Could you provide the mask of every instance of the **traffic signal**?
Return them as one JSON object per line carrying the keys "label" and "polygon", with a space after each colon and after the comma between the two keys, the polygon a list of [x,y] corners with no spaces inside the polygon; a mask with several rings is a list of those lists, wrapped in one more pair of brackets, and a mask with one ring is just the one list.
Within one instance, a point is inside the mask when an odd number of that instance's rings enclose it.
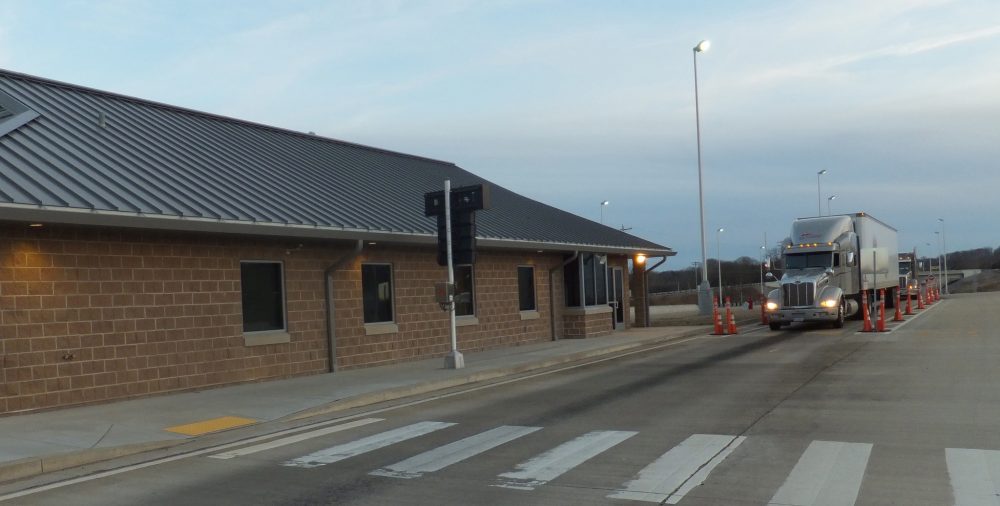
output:
{"label": "traffic signal", "polygon": [[[451,189],[450,196],[453,263],[458,264],[471,264],[475,263],[476,234],[475,211],[488,208],[490,203],[490,193],[488,185],[474,185]],[[447,266],[447,252],[446,227],[443,191],[425,193],[425,216],[435,216],[437,220],[437,239],[438,251],[437,260],[439,265]]]}

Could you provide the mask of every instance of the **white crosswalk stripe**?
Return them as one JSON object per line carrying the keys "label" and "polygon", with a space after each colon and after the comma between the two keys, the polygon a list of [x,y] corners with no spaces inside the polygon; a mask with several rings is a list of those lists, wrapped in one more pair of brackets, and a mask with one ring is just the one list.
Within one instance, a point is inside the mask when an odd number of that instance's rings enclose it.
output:
{"label": "white crosswalk stripe", "polygon": [[426,434],[455,425],[454,423],[429,421],[417,423],[371,436],[352,442],[332,447],[284,462],[282,466],[306,468],[312,468],[336,462]]}
{"label": "white crosswalk stripe", "polygon": [[517,471],[508,472],[498,476],[498,481],[494,486],[524,490],[531,490],[552,480],[586,461],[637,434],[631,431],[594,431],[576,438],[538,456],[516,466]]}
{"label": "white crosswalk stripe", "polygon": [[672,504],[676,504],[691,490],[705,481],[712,470],[747,438],[741,436],[694,434],[639,472],[638,477],[624,485],[624,489],[607,496],[610,498]]}
{"label": "white crosswalk stripe", "polygon": [[947,448],[945,452],[947,466],[951,481],[956,506],[1000,506],[1000,451],[992,450],[964,449]]}
{"label": "white crosswalk stripe", "polygon": [[407,479],[420,477],[425,473],[434,472],[541,429],[540,427],[506,426],[501,426],[490,430],[443,446],[369,473],[373,475]]}
{"label": "white crosswalk stripe", "polygon": [[802,455],[786,480],[771,500],[770,504],[791,504],[805,506],[852,506],[856,501],[872,448],[872,444],[819,441],[813,441]]}
{"label": "white crosswalk stripe", "polygon": [[279,447],[338,432],[358,427],[383,420],[379,418],[366,418],[330,427],[319,429],[272,441],[235,450],[212,455],[209,457],[217,459],[230,459],[236,457],[243,456]]}

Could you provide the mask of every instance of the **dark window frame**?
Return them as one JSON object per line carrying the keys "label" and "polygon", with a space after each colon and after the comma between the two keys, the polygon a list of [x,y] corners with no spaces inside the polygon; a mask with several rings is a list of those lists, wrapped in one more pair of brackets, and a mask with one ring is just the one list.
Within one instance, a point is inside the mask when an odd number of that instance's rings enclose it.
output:
{"label": "dark window frame", "polygon": [[[577,258],[564,268],[564,289],[566,293],[566,307],[599,307],[608,305],[608,273],[609,267],[606,255],[595,253],[580,253]],[[603,271],[603,283],[599,284],[600,272]],[[606,259],[603,263],[598,260],[602,256]],[[585,268],[589,267],[589,275]],[[575,276],[570,275],[575,271]]]}
{"label": "dark window frame", "polygon": [[[459,264],[454,266],[455,282],[455,303],[456,317],[475,317],[477,314],[476,295],[475,291],[476,285],[476,278],[474,264]],[[469,290],[470,300],[467,305],[472,311],[468,313],[460,312],[458,298],[463,292],[459,290],[459,281],[460,277],[458,271],[460,268],[464,269],[469,268],[469,281],[470,285]]]}
{"label": "dark window frame", "polygon": [[[535,279],[535,265],[518,265],[517,268],[518,290],[518,303],[519,311],[538,311],[537,296],[537,289]],[[521,269],[526,269],[530,270],[531,286],[530,285],[531,297],[531,307],[526,309],[522,295],[523,295],[521,283]]]}
{"label": "dark window frame", "polygon": [[[396,323],[395,319],[396,315],[395,306],[395,282],[394,267],[392,263],[384,262],[362,262],[361,267],[362,317],[362,321],[364,325],[377,324],[391,324]],[[388,298],[390,318],[387,320],[367,321],[367,313],[365,305],[365,286],[364,271],[365,266],[383,267],[387,267],[389,271],[388,281],[389,283],[389,294]]]}
{"label": "dark window frame", "polygon": [[[240,278],[242,331],[245,334],[251,334],[275,332],[288,332],[288,327],[287,294],[286,283],[286,277],[284,271],[284,264],[282,261],[270,260],[240,260]],[[245,294],[246,284],[243,278],[243,266],[246,264],[269,264],[278,266],[279,284],[281,295],[280,311],[282,323],[281,327],[264,329],[250,330],[246,330],[247,324],[246,318],[247,314],[245,300]]]}

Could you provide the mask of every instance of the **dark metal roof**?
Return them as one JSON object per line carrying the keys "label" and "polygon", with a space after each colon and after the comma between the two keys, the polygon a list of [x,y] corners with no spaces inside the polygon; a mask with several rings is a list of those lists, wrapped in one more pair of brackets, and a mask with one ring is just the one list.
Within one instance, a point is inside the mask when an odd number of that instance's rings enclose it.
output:
{"label": "dark metal roof", "polygon": [[[435,220],[423,216],[423,193],[440,189],[447,178],[456,186],[489,182],[449,163],[223,117],[6,71],[0,69],[0,103],[20,103],[37,115],[0,136],[0,218],[190,230],[209,230],[289,236],[395,240],[405,242],[432,243],[436,232]],[[634,252],[673,255],[671,249],[529,199],[492,183],[492,208],[477,213],[477,234],[484,246]]]}

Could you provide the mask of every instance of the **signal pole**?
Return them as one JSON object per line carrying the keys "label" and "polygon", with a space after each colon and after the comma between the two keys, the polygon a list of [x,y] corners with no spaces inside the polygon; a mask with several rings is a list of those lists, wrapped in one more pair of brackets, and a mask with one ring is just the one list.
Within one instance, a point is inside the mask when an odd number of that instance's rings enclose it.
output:
{"label": "signal pole", "polygon": [[[459,369],[464,368],[464,357],[457,349],[457,340],[456,317],[454,295],[454,290],[450,290],[449,298],[449,310],[450,330],[451,350],[445,358],[445,368],[450,369]],[[452,247],[451,214],[451,189],[450,180],[445,180],[444,185],[444,208],[446,228],[447,258],[448,281],[449,285],[454,286],[454,271]]]}

